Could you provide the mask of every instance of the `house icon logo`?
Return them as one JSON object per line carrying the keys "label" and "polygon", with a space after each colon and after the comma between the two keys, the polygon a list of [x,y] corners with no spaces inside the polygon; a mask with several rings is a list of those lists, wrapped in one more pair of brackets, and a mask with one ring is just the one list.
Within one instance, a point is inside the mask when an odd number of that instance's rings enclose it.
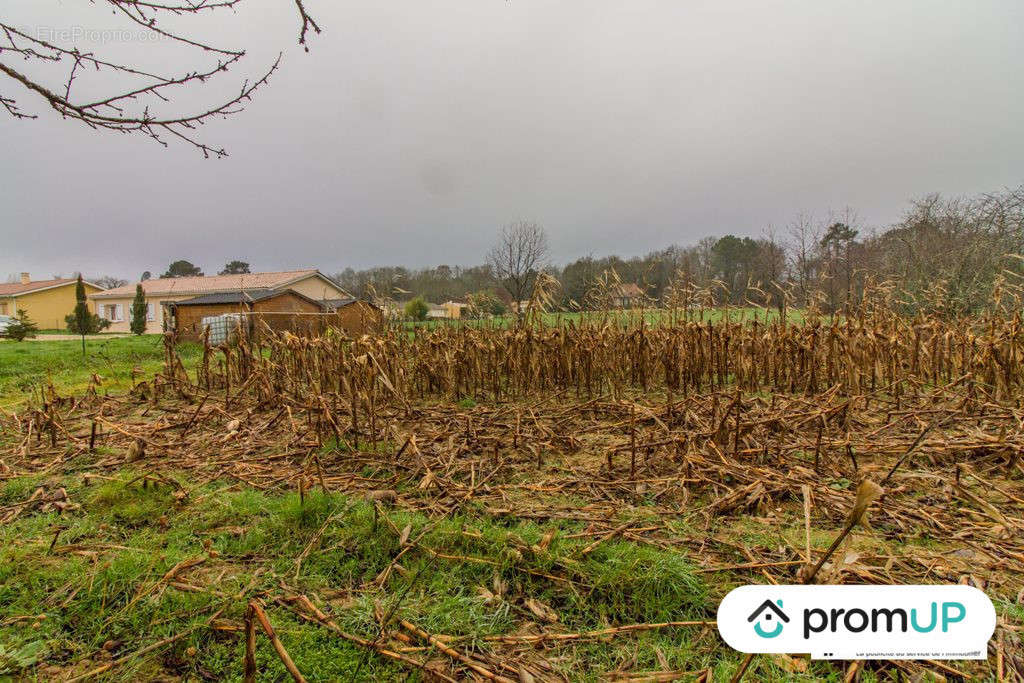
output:
{"label": "house icon logo", "polygon": [[781,599],[774,601],[766,600],[747,618],[747,622],[754,622],[754,630],[761,638],[774,638],[780,635],[783,629],[784,623],[788,623],[790,619],[781,609],[783,603]]}

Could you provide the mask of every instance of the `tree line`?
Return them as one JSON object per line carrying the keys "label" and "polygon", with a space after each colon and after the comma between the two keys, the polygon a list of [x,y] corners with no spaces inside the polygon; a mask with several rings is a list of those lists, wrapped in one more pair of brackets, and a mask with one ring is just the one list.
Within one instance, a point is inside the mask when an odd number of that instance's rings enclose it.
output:
{"label": "tree line", "polygon": [[[479,312],[500,314],[529,298],[539,276],[556,285],[550,304],[564,310],[593,310],[609,306],[609,297],[594,296],[594,291],[614,289],[618,284],[635,283],[643,293],[641,304],[655,306],[703,304],[807,307],[812,303],[827,311],[839,310],[846,302],[858,299],[870,284],[888,286],[912,308],[927,307],[952,313],[976,309],[989,301],[1001,285],[1013,286],[1024,273],[1024,185],[1017,188],[965,197],[944,197],[936,193],[911,201],[898,221],[882,229],[867,229],[852,209],[833,212],[820,219],[798,214],[788,226],[767,229],[761,236],[713,235],[688,245],[675,244],[634,257],[588,255],[562,265],[551,263],[543,227],[521,220],[504,226],[482,264],[466,266],[445,264],[419,269],[395,265],[361,269],[348,268],[332,276],[341,287],[360,299],[394,300],[403,306],[415,299],[437,304],[451,300],[474,303]],[[202,276],[203,271],[186,260],[174,261],[160,277]],[[249,263],[231,260],[218,274],[249,273]],[[91,280],[106,287],[121,286],[126,281],[108,276]]]}
{"label": "tree line", "polygon": [[761,237],[727,235],[704,238],[691,245],[671,245],[638,257],[586,256],[560,266],[549,262],[543,228],[523,221],[505,226],[484,264],[471,266],[442,265],[419,269],[385,266],[361,270],[348,268],[334,276],[341,286],[360,298],[386,298],[402,302],[417,297],[436,303],[486,295],[500,299],[506,305],[526,298],[541,272],[559,283],[555,304],[566,311],[600,308],[600,299],[591,295],[596,288],[634,282],[642,289],[646,305],[679,305],[683,292],[701,293],[703,303],[715,305],[818,306],[830,312],[859,297],[870,284],[890,286],[908,305],[960,312],[984,306],[1000,283],[1013,282],[1024,273],[1024,185],[1017,188],[974,196],[949,198],[934,194],[912,201],[898,221],[882,230],[867,230],[850,208],[818,220],[800,214],[783,229],[768,229]]}

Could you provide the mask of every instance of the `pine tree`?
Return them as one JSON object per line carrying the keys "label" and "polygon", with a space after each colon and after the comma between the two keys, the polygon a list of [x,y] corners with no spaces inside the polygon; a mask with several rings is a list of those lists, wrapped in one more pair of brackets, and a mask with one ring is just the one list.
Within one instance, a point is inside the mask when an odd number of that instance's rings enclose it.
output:
{"label": "pine tree", "polygon": [[146,329],[148,306],[146,302],[142,285],[137,283],[135,296],[131,308],[131,316],[130,329],[133,334],[138,335],[142,335]]}
{"label": "pine tree", "polygon": [[93,324],[92,315],[89,311],[86,298],[86,294],[81,274],[79,272],[76,285],[76,305],[73,313],[75,325],[81,335],[82,349],[83,357],[85,354],[85,335],[91,332]]}
{"label": "pine tree", "polygon": [[9,338],[19,342],[27,338],[34,338],[39,329],[36,323],[29,318],[27,312],[20,308],[17,312],[16,320],[7,327],[4,334]]}

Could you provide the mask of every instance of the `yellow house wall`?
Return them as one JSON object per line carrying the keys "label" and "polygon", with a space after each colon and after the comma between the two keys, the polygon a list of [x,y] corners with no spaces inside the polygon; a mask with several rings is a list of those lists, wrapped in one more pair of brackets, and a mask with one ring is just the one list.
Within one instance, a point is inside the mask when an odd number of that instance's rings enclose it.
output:
{"label": "yellow house wall", "polygon": [[347,298],[349,295],[342,290],[317,277],[309,277],[305,279],[286,286],[284,288],[293,290],[314,300]]}
{"label": "yellow house wall", "polygon": [[[14,316],[19,309],[25,309],[30,319],[36,323],[40,329],[62,329],[66,328],[65,317],[73,312],[76,302],[75,293],[76,283],[72,283],[40,291],[21,294],[10,299],[0,299],[0,302],[7,302],[7,315]],[[103,291],[101,289],[86,283],[85,288],[87,294]]]}
{"label": "yellow house wall", "polygon": [[447,318],[456,319],[461,318],[463,311],[466,307],[465,305],[453,302],[447,302],[441,305],[445,310]]}

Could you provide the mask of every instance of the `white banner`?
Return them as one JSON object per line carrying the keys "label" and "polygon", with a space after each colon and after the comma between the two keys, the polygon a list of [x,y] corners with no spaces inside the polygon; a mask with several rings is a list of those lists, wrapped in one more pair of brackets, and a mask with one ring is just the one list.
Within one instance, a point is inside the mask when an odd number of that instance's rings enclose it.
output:
{"label": "white banner", "polygon": [[981,590],[965,585],[862,586],[826,585],[749,585],[734,589],[721,602],[717,615],[719,631],[727,644],[743,653],[809,653],[815,659],[987,659],[987,642],[995,630],[996,614],[991,601]]}

